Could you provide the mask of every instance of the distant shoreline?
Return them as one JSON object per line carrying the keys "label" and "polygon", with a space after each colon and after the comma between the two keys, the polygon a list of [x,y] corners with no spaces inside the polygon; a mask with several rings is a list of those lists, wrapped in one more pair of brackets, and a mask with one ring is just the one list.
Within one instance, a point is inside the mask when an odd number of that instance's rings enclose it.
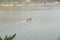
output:
{"label": "distant shoreline", "polygon": [[30,3],[24,2],[19,4],[7,3],[0,3],[0,6],[4,7],[2,6],[4,6],[8,7],[6,6],[15,7],[13,6],[22,7],[47,7],[52,6],[52,7],[56,6],[60,6],[60,2],[56,2],[48,3],[41,2],[43,3]]}

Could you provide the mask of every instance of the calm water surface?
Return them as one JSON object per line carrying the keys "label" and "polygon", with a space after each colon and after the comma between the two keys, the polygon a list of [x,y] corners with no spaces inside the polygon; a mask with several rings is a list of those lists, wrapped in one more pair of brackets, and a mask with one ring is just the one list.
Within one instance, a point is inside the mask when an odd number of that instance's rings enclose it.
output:
{"label": "calm water surface", "polygon": [[[30,7],[25,8],[27,7],[24,8],[23,6],[22,8],[18,7],[0,7],[0,36],[3,37],[7,34],[7,35],[11,35],[15,33],[17,34],[15,40],[58,40],[60,37],[60,8],[58,7],[40,7],[42,8],[36,7],[37,8],[33,7],[32,8]],[[25,24],[25,25],[20,22],[22,22],[25,18],[29,18],[30,17],[34,18],[33,19],[31,23]],[[19,25],[15,25],[18,23],[20,23]]]}

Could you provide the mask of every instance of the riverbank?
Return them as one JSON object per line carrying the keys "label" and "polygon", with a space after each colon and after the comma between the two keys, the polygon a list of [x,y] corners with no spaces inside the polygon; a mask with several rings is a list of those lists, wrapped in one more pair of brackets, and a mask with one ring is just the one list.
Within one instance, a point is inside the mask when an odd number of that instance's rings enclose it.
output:
{"label": "riverbank", "polygon": [[23,3],[0,3],[0,6],[14,6],[25,7],[43,7],[54,6],[52,7],[56,6],[60,6],[60,2],[56,2],[48,3],[40,2],[42,3],[36,3],[30,2],[32,3],[25,2],[21,2]]}

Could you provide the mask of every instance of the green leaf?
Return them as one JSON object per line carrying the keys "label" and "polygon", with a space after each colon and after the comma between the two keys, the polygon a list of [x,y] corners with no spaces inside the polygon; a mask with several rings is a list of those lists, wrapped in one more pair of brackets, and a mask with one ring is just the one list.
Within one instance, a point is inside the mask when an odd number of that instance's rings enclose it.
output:
{"label": "green leaf", "polygon": [[15,38],[16,34],[12,35],[14,36],[9,36],[7,40],[13,40]]}
{"label": "green leaf", "polygon": [[15,38],[16,34],[14,34],[11,38],[13,38],[11,39]]}
{"label": "green leaf", "polygon": [[[4,39],[5,40],[13,40],[15,38],[16,34],[13,35],[8,37],[7,34]],[[1,38],[0,36],[0,40],[4,40]]]}
{"label": "green leaf", "polygon": [[1,40],[2,40],[1,36],[0,39]]}
{"label": "green leaf", "polygon": [[4,39],[5,40],[9,39],[8,38],[7,34]]}

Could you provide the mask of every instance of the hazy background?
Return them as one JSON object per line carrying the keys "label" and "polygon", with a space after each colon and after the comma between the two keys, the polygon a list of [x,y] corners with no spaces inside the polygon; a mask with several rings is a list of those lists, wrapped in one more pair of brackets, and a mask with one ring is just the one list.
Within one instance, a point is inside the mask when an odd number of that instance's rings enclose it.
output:
{"label": "hazy background", "polygon": [[60,2],[60,0],[0,0],[0,2],[28,2],[26,1],[33,2],[56,2],[56,1]]}

